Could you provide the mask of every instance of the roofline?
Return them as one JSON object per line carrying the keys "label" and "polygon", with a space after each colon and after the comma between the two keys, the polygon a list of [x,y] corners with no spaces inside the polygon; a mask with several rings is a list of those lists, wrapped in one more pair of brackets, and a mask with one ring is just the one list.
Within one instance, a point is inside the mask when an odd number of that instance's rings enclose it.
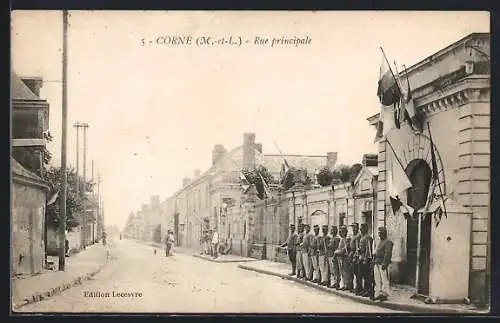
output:
{"label": "roofline", "polygon": [[309,155],[291,154],[263,154],[264,157],[310,157],[325,158],[328,156],[326,155]]}
{"label": "roofline", "polygon": [[432,54],[420,61],[407,68],[406,72],[402,70],[399,74],[399,76],[404,76],[402,75],[410,74],[422,68],[429,63],[443,56],[454,49],[464,44],[467,40],[475,38],[486,38],[491,39],[491,33],[472,33],[465,36],[435,53]]}

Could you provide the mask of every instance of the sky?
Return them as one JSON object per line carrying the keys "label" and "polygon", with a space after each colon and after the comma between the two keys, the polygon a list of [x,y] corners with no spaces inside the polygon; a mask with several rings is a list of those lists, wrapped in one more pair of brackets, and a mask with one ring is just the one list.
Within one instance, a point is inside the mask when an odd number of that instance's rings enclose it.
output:
{"label": "sky", "polygon": [[[363,153],[377,153],[374,143],[375,130],[366,119],[380,111],[376,91],[382,57],[381,45],[390,60],[408,67],[473,32],[489,32],[489,12],[406,12],[402,11],[326,12],[160,12],[70,11],[68,34],[68,165],[76,168],[76,132],[72,125],[77,121],[89,123],[87,142],[87,177],[91,177],[93,160],[95,175],[100,174],[106,225],[116,225],[123,227],[129,214],[136,211],[155,194],[165,199],[180,188],[183,177],[192,177],[195,169],[206,170],[211,166],[211,152],[215,144],[222,144],[229,150],[243,143],[243,132],[254,132],[265,153],[278,154],[275,142],[284,154],[322,154],[332,150],[338,152],[338,164],[360,163]],[[53,154],[52,164],[59,167],[61,158],[62,46],[62,11],[13,11],[11,24],[12,68],[20,76],[42,76],[45,82],[40,95],[50,103],[50,131],[55,140],[47,146]],[[199,37],[243,37],[243,46],[156,45],[154,41],[159,37],[189,35],[195,40]],[[296,46],[254,45],[255,38],[310,38],[310,44]],[[84,163],[80,157],[80,171]]]}

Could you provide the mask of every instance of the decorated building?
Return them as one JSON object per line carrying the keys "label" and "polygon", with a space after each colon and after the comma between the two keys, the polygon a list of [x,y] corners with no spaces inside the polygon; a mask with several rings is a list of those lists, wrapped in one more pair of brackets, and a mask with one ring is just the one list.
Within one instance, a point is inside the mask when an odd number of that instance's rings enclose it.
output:
{"label": "decorated building", "polygon": [[[404,93],[409,87],[411,96],[407,103],[396,107],[413,106],[407,119],[402,118],[399,128],[381,113],[368,118],[371,125],[384,128],[385,136],[379,141],[376,226],[387,226],[390,239],[394,242],[393,261],[391,276],[393,283],[414,286],[415,296],[437,301],[460,301],[468,298],[473,301],[488,302],[490,283],[490,87],[490,33],[474,33],[454,43],[407,69],[405,73],[396,74]],[[412,186],[400,194],[398,202],[407,207],[395,212],[391,200],[391,190],[402,182],[396,176],[398,167],[402,167]]]}

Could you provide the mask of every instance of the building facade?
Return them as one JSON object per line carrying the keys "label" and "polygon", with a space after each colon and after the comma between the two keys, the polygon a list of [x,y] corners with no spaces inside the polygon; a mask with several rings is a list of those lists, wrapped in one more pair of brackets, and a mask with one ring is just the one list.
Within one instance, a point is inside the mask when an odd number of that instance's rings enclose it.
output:
{"label": "building facade", "polygon": [[[488,301],[490,278],[490,86],[489,58],[490,44],[490,34],[471,34],[409,68],[407,74],[412,90],[416,110],[423,120],[422,132],[415,132],[406,124],[392,131],[379,144],[379,155],[376,226],[386,226],[394,243],[392,279],[397,283],[413,286],[417,295],[429,296],[435,299],[456,300],[468,297],[475,301]],[[393,214],[389,203],[387,174],[390,154],[397,156],[412,184],[412,188],[401,199],[417,210],[424,205],[430,188],[431,171],[431,144],[435,148],[439,180],[436,188],[444,197],[447,216],[440,221],[434,216],[415,216],[406,220],[399,214]],[[376,126],[378,119],[378,115],[368,118],[369,123]]]}

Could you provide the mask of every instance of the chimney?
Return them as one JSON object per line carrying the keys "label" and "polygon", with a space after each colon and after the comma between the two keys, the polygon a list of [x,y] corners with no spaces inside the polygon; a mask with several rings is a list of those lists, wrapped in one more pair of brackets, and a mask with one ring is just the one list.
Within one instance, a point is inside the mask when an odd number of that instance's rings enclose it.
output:
{"label": "chimney", "polygon": [[326,166],[331,169],[334,167],[337,161],[338,157],[338,152],[327,152],[327,159]]}
{"label": "chimney", "polygon": [[222,159],[226,153],[227,152],[223,145],[219,144],[216,144],[213,149],[212,152],[212,165],[215,165],[218,161]]}
{"label": "chimney", "polygon": [[23,82],[36,96],[40,96],[40,90],[43,85],[43,79],[40,77],[23,77],[21,78]]}
{"label": "chimney", "polygon": [[191,179],[186,177],[185,178],[184,177],[182,181],[183,187],[188,186],[191,181]]}
{"label": "chimney", "polygon": [[256,143],[255,145],[255,149],[260,153],[262,154],[262,143]]}
{"label": "chimney", "polygon": [[243,145],[243,167],[246,168],[253,168],[255,165],[255,133],[244,133],[243,138],[244,136]]}
{"label": "chimney", "polygon": [[194,173],[194,178],[199,178],[201,175],[201,171],[199,170],[195,170]]}
{"label": "chimney", "polygon": [[372,166],[374,167],[378,166],[378,155],[376,154],[365,154],[363,155],[362,164],[363,166],[368,167]]}

